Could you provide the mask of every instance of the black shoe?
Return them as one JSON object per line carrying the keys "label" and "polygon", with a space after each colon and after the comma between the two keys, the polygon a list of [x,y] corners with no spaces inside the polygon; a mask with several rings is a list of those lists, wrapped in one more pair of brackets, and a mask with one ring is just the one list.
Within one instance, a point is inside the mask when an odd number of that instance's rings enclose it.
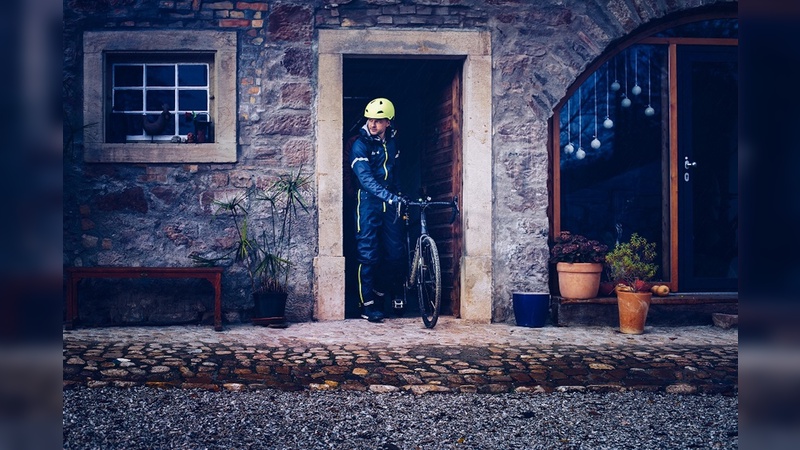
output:
{"label": "black shoe", "polygon": [[383,313],[374,307],[374,305],[370,305],[368,306],[364,306],[362,310],[361,317],[371,322],[382,322],[385,317]]}

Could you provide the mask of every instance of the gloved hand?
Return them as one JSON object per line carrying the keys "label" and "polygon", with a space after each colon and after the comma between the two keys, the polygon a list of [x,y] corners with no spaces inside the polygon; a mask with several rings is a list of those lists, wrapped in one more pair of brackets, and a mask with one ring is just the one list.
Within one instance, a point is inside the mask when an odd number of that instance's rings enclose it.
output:
{"label": "gloved hand", "polygon": [[402,194],[398,194],[399,202],[405,206],[407,206],[410,200],[408,197]]}
{"label": "gloved hand", "polygon": [[406,197],[401,194],[396,196],[391,203],[395,206],[395,220],[402,216],[402,212],[404,207],[406,206],[408,201]]}

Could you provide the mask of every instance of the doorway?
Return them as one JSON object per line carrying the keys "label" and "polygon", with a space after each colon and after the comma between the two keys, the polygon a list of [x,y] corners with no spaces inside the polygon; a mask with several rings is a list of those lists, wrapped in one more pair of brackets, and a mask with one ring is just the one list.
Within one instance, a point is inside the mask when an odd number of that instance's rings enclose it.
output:
{"label": "doorway", "polygon": [[424,31],[418,30],[322,30],[318,33],[318,53],[316,110],[315,171],[318,233],[317,254],[314,258],[314,318],[318,320],[341,320],[345,318],[345,274],[343,200],[342,134],[345,129],[343,84],[344,60],[348,58],[401,58],[460,60],[461,116],[461,178],[460,216],[457,222],[461,229],[460,235],[461,255],[458,259],[459,299],[459,315],[463,320],[490,324],[492,316],[493,271],[492,254],[493,231],[492,136],[492,67],[491,34],[485,31],[451,30]]}
{"label": "doorway", "polygon": [[[461,74],[463,70],[463,58],[390,58],[376,57],[345,57],[343,61],[343,117],[342,144],[344,148],[364,123],[363,114],[364,106],[373,98],[384,97],[393,101],[397,112],[393,125],[396,129],[400,157],[397,177],[401,191],[410,197],[429,196],[435,200],[448,200],[455,196],[462,197],[461,134]],[[429,231],[437,243],[442,265],[442,315],[460,316],[460,290],[461,230],[460,221],[449,223],[450,211],[433,211],[429,216]],[[357,287],[354,275],[356,270],[354,209],[349,162],[345,157],[342,169],[343,173],[344,197],[342,204],[344,254],[345,258],[345,318],[357,317],[359,313]],[[405,314],[416,314],[418,306],[412,298],[405,310]],[[412,240],[418,231],[412,228]]]}

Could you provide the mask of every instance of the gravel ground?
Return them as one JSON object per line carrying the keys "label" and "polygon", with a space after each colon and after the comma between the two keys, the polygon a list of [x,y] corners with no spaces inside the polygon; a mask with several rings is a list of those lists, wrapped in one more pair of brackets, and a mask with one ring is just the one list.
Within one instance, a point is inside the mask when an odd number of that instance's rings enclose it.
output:
{"label": "gravel ground", "polygon": [[642,392],[608,393],[571,392],[544,394],[432,394],[417,396],[409,393],[329,392],[286,392],[269,390],[241,392],[143,388],[79,388],[64,390],[63,441],[65,449],[236,449],[240,448],[295,449],[657,449],[689,448],[720,449],[738,448],[738,397],[663,394]]}

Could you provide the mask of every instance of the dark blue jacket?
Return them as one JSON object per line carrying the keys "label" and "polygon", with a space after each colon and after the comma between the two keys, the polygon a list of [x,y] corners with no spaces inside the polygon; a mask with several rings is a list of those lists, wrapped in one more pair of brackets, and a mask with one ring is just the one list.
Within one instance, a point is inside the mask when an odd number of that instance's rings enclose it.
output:
{"label": "dark blue jacket", "polygon": [[369,134],[366,125],[359,130],[360,136],[354,143],[351,150],[350,165],[358,180],[359,187],[385,202],[396,203],[399,199],[394,193],[396,189],[394,177],[395,167],[399,153],[397,149],[395,137],[396,131],[391,127],[387,128],[384,141],[377,137]]}

